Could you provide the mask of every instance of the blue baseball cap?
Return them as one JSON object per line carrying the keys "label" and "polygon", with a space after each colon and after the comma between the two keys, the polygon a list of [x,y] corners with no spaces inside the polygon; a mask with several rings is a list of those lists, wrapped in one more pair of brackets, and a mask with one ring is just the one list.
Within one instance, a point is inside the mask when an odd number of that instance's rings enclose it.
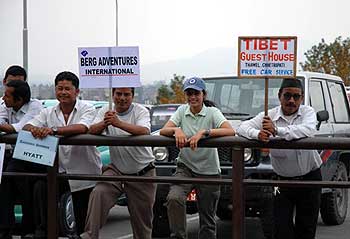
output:
{"label": "blue baseball cap", "polygon": [[193,89],[199,91],[206,90],[206,86],[204,80],[198,77],[193,77],[186,79],[183,86],[183,90],[186,91],[188,89]]}

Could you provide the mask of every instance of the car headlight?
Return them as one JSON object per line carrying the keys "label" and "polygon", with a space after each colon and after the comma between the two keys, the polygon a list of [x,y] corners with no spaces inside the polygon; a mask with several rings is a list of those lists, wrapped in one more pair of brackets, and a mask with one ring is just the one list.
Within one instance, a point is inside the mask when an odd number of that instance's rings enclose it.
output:
{"label": "car headlight", "polygon": [[167,157],[168,159],[168,149],[167,151],[166,147],[154,147],[153,150],[153,155],[155,156],[155,160],[158,161],[164,161]]}
{"label": "car headlight", "polygon": [[245,148],[244,151],[244,162],[247,162],[251,159],[252,155],[252,149],[250,148]]}

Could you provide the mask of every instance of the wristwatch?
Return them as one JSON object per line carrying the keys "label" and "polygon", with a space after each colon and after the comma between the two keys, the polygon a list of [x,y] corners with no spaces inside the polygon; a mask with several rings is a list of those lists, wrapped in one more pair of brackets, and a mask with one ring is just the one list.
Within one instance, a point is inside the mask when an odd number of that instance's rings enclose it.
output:
{"label": "wristwatch", "polygon": [[58,128],[55,126],[51,127],[51,128],[53,132],[53,135],[57,135],[58,133]]}
{"label": "wristwatch", "polygon": [[211,137],[210,136],[210,129],[206,129],[204,133],[205,138]]}

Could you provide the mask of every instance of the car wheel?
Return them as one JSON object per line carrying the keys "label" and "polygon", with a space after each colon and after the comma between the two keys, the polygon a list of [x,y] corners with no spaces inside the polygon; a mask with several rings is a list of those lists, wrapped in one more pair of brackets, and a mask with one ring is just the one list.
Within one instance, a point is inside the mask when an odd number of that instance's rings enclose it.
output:
{"label": "car wheel", "polygon": [[[343,223],[345,219],[347,214],[348,202],[348,189],[344,188],[332,188],[330,193],[322,194],[321,201],[321,206],[320,210],[322,219],[325,224],[330,225],[339,225]],[[322,173],[333,173],[328,178],[332,181],[346,181],[348,180],[346,167],[343,162],[336,160],[327,162],[325,168],[328,170],[323,170]]]}
{"label": "car wheel", "polygon": [[153,208],[154,215],[153,222],[153,227],[152,236],[155,237],[169,237],[170,235],[169,221],[168,220],[167,209],[164,205],[165,201],[161,200],[156,200],[156,201]]}
{"label": "car wheel", "polygon": [[67,192],[62,195],[60,199],[59,210],[60,217],[59,218],[60,231],[63,236],[72,235],[76,234],[76,226],[74,213],[73,208],[73,204],[72,197],[70,192]]}

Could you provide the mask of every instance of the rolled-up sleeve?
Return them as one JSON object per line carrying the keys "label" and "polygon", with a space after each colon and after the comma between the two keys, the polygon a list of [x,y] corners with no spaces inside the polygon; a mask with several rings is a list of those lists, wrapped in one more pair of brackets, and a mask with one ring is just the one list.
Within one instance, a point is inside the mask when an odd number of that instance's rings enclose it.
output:
{"label": "rolled-up sleeve", "polygon": [[316,131],[316,125],[317,121],[315,112],[313,108],[309,107],[304,107],[302,111],[299,116],[299,118],[296,123],[298,124],[296,124],[285,126],[286,127],[277,126],[277,135],[287,140],[291,140],[314,136]]}
{"label": "rolled-up sleeve", "polygon": [[94,119],[96,115],[96,110],[94,106],[90,104],[85,104],[84,106],[79,109],[80,113],[80,118],[78,122],[75,123],[78,124],[82,124],[89,128],[90,126],[94,121]]}
{"label": "rolled-up sleeve", "polygon": [[41,110],[39,114],[40,115],[37,115],[26,123],[27,124],[28,124],[39,127],[47,127],[47,125],[49,110],[50,109],[46,108],[42,110]]}
{"label": "rolled-up sleeve", "polygon": [[264,112],[262,112],[252,119],[245,121],[243,121],[240,125],[237,130],[238,135],[242,136],[249,139],[258,139],[258,135],[262,126],[262,121],[264,116]]}
{"label": "rolled-up sleeve", "polygon": [[40,101],[36,100],[31,102],[30,103],[27,110],[27,111],[20,120],[19,122],[11,124],[16,131],[17,132],[19,132],[23,127],[26,124],[36,116],[40,113],[43,108],[43,107]]}

